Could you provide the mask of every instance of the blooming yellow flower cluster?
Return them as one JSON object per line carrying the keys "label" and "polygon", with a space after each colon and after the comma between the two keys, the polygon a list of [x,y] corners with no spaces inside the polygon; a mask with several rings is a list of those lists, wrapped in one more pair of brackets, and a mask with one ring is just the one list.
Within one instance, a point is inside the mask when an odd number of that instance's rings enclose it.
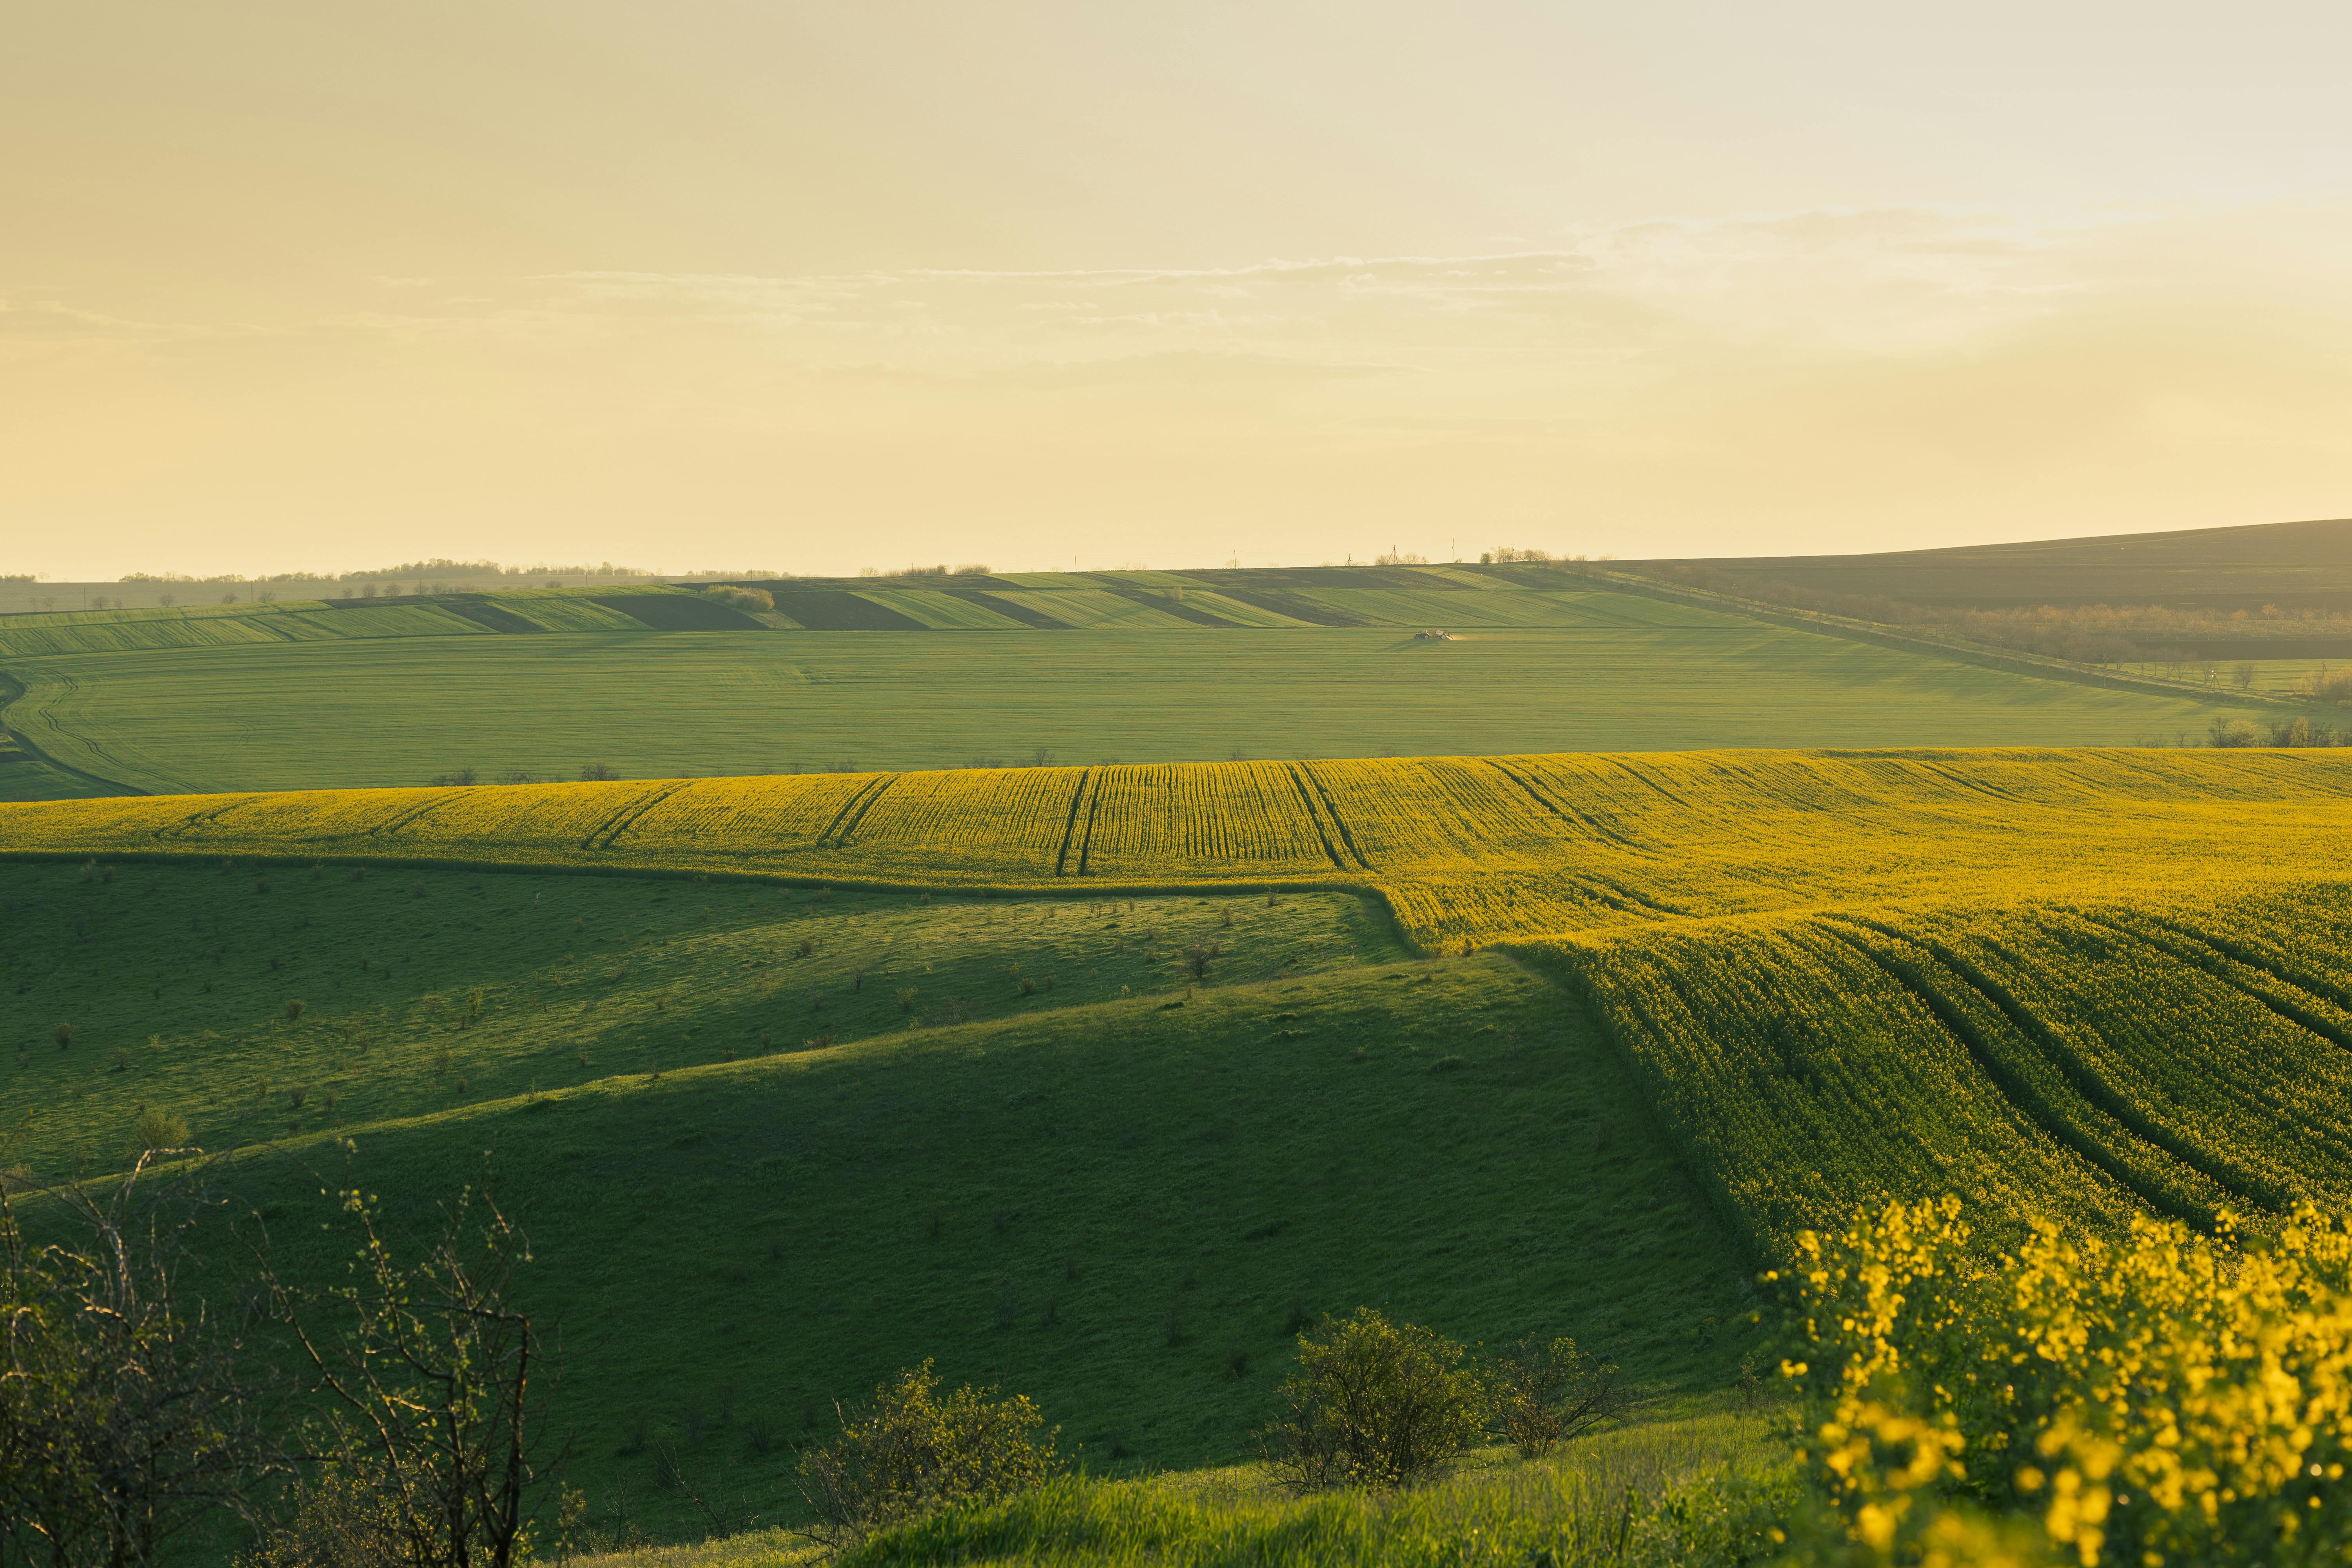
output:
{"label": "blooming yellow flower cluster", "polygon": [[1857,1542],[1889,1559],[1928,1550],[1937,1536],[1967,1545],[1969,1507],[2030,1514],[2053,1552],[2082,1565],[2341,1562],[2352,1549],[2352,1488],[2344,1483],[2352,1441],[2352,1237],[2315,1209],[2301,1208],[2259,1248],[2197,1235],[2177,1222],[2135,1217],[2120,1237],[2074,1235],[2040,1222],[2016,1251],[1990,1257],[1972,1238],[1957,1199],[1865,1213],[1836,1236],[1802,1235],[1785,1279],[1795,1299],[1801,1345],[1783,1368],[1803,1389],[1804,1458],[1848,1517]]}

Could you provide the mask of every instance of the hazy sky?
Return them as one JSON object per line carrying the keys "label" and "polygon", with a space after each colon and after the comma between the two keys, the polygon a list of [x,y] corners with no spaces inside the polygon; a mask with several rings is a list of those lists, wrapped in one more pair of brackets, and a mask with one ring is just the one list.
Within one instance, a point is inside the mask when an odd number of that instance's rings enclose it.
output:
{"label": "hazy sky", "polygon": [[57,576],[349,567],[432,554],[834,572],[938,560],[1019,567],[1286,563],[1516,542],[1621,556],[1874,548],[2352,514],[2352,8],[2339,4],[1381,4],[707,3],[16,0],[0,6],[0,568]]}

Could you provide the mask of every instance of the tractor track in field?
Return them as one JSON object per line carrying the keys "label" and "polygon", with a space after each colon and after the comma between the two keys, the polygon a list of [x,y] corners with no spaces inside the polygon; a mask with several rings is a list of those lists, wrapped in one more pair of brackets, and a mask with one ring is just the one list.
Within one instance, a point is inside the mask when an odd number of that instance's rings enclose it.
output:
{"label": "tractor track in field", "polygon": [[1086,877],[1089,870],[1091,846],[1098,810],[1102,779],[1097,775],[1088,797],[1086,830],[1080,847],[1080,854],[1076,875]]}
{"label": "tractor track in field", "polygon": [[839,826],[835,837],[835,847],[841,847],[854,841],[854,835],[874,805],[898,780],[898,773],[886,775],[874,788],[855,804],[854,813]]}
{"label": "tractor track in field", "polygon": [[[30,739],[20,727],[11,725],[6,727],[18,747],[28,755],[65,773],[83,779],[120,795],[146,795],[156,792],[65,763]],[[30,688],[21,678],[0,668],[0,715],[30,694]],[[113,758],[100,747],[84,741],[84,748],[119,766],[120,759]],[[68,696],[79,688],[70,675],[59,675]],[[49,700],[45,697],[37,706],[43,719],[49,718]]]}
{"label": "tractor track in field", "polygon": [[1357,845],[1350,828],[1338,810],[1323,783],[1314,770],[1311,763],[1297,763],[1297,771],[1303,772],[1349,852],[1361,868],[1369,872],[1375,868]]}
{"label": "tractor track in field", "polygon": [[1055,865],[1055,875],[1060,877],[1065,875],[1079,805],[1085,797],[1094,769],[1082,770],[1073,794],[1066,820],[1065,830]]}
{"label": "tractor track in field", "polygon": [[1288,766],[1286,770],[1316,831],[1324,852],[1334,868],[1345,871],[1346,864],[1336,849],[1318,811],[1313,795],[1295,766]]}
{"label": "tractor track in field", "polygon": [[2078,1094],[2137,1136],[2211,1181],[2220,1188],[2260,1206],[2284,1213],[2292,1202],[2276,1185],[2162,1124],[2118,1091],[2004,986],[1977,964],[1945,942],[1908,933],[1856,913],[1841,917],[1849,922],[1921,949],[2005,1017],[2011,1026]]}
{"label": "tractor track in field", "polygon": [[[2002,1061],[1974,1024],[1925,976],[1896,957],[1879,952],[1826,919],[1818,928],[1874,966],[1922,1005],[1959,1046],[1990,1086],[2031,1124],[2109,1176],[2143,1204],[2210,1234],[2217,1228],[2218,1215],[2150,1182]],[[2137,1131],[2117,1121],[2057,1063],[2058,1077],[2095,1115],[2105,1115],[2125,1137],[2137,1137]],[[1857,921],[1879,936],[1917,945],[1875,923]],[[1979,998],[2006,1014],[1993,998],[1979,991]]]}
{"label": "tractor track in field", "polygon": [[580,842],[580,848],[590,850],[607,850],[627,828],[655,807],[690,786],[695,781],[683,779],[649,795],[635,796],[606,816]]}
{"label": "tractor track in field", "polygon": [[2259,974],[2292,991],[2305,989],[2265,964],[2245,963],[2207,941],[2168,929],[2158,932],[2138,929],[2120,920],[2076,910],[2076,917],[2125,937],[2159,948],[2213,980],[2240,994],[2278,1017],[2342,1049],[2352,1050],[2352,1031],[2288,997],[2271,994],[2229,971],[2232,963]]}

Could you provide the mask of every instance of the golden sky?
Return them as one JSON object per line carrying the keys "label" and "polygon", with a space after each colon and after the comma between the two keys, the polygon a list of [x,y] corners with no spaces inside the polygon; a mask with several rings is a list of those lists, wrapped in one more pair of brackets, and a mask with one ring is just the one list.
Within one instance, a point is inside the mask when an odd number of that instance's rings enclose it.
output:
{"label": "golden sky", "polygon": [[2338,4],[1647,4],[935,3],[77,0],[0,9],[0,570],[79,576],[344,568],[432,554],[835,572],[937,560],[1021,568],[1317,562],[1397,547],[1437,556],[1507,542],[1619,556],[1882,548],[2352,514],[2352,9]]}

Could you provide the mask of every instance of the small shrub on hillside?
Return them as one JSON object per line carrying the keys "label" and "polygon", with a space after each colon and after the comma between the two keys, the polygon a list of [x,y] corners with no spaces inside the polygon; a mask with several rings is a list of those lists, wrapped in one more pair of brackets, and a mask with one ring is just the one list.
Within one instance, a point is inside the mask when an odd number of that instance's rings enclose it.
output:
{"label": "small shrub on hillside", "polygon": [[578,777],[580,782],[601,782],[615,780],[619,775],[601,762],[592,762],[583,765],[579,771]]}
{"label": "small shrub on hillside", "polygon": [[812,956],[814,951],[813,940],[807,937],[801,937],[795,944],[795,955],[804,958]]}
{"label": "small shrub on hillside", "polygon": [[1496,1427],[1525,1458],[1543,1458],[1558,1444],[1579,1435],[1622,1410],[1624,1397],[1615,1365],[1579,1348],[1572,1339],[1561,1338],[1548,1342],[1531,1337],[1518,1342],[1495,1363],[1489,1388]]}
{"label": "small shrub on hillside", "polygon": [[1345,1485],[1383,1488],[1407,1487],[1440,1475],[1478,1438],[1486,1423],[1486,1392],[1463,1347],[1421,1326],[1391,1323],[1373,1308],[1360,1308],[1353,1317],[1300,1334],[1298,1368],[1281,1388],[1284,1413],[1264,1436],[1269,1464],[1277,1479],[1298,1492]]}
{"label": "small shrub on hillside", "polygon": [[2295,683],[2294,690],[2301,694],[2333,702],[2352,703],[2352,664],[2339,668],[2323,668],[2320,671],[2303,677]]}
{"label": "small shrub on hillside", "polygon": [[283,1005],[285,1017],[289,1021],[295,1021],[301,1018],[306,1009],[307,1004],[302,999],[290,998],[286,1000]]}
{"label": "small shrub on hillside", "polygon": [[158,1150],[186,1147],[190,1140],[189,1127],[184,1120],[160,1109],[142,1105],[136,1113],[130,1151],[133,1157]]}
{"label": "small shrub on hillside", "polygon": [[960,1504],[1001,1500],[1032,1489],[1061,1470],[1054,1427],[1045,1429],[1035,1404],[1024,1396],[993,1399],[994,1391],[962,1387],[943,1397],[929,1360],[877,1388],[869,1405],[843,1413],[843,1430],[835,1442],[804,1454],[800,1468],[799,1488],[814,1519],[803,1532],[833,1551],[847,1550],[878,1530]]}
{"label": "small shrub on hillside", "polygon": [[120,1073],[126,1073],[130,1070],[131,1063],[130,1054],[127,1049],[118,1047],[113,1054],[113,1071]]}
{"label": "small shrub on hillside", "polygon": [[61,1021],[55,1026],[54,1037],[59,1049],[63,1050],[70,1047],[75,1036],[75,1027],[71,1023]]}
{"label": "small shrub on hillside", "polygon": [[267,894],[271,890],[270,882],[266,879],[257,879],[255,890],[258,894]]}
{"label": "small shrub on hillside", "polygon": [[2261,742],[2253,723],[2244,719],[2229,720],[2217,719],[2212,721],[2209,733],[2210,743],[2214,747],[2226,748],[2253,747]]}
{"label": "small shrub on hillside", "polygon": [[919,994],[916,987],[903,987],[897,991],[896,997],[901,1012],[911,1014]]}

